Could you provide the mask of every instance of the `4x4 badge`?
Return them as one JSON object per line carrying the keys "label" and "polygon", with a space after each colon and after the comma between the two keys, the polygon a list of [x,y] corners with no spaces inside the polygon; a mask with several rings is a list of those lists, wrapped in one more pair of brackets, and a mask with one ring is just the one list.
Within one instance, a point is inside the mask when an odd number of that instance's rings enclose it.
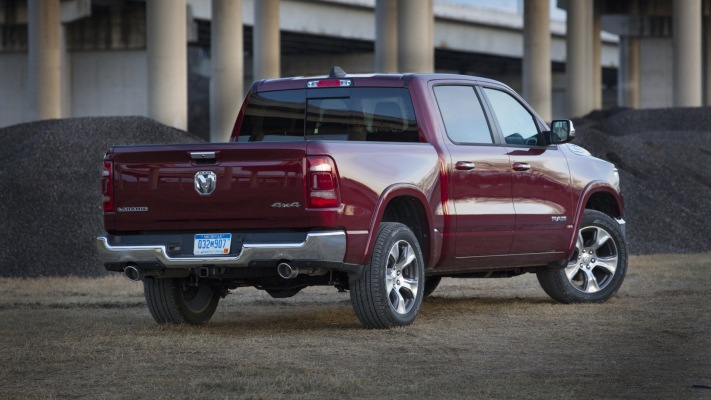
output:
{"label": "4x4 badge", "polygon": [[209,195],[215,190],[216,184],[216,174],[211,171],[200,171],[195,174],[194,183],[195,181],[195,190],[201,195]]}

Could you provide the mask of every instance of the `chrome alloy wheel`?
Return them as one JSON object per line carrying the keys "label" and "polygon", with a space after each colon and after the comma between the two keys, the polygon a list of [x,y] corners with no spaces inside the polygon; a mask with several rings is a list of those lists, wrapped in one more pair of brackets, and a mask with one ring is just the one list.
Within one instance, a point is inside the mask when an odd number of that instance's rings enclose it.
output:
{"label": "chrome alloy wheel", "polygon": [[388,297],[390,306],[397,314],[404,315],[410,312],[417,302],[416,301],[418,295],[419,269],[417,265],[417,258],[414,250],[410,244],[405,240],[401,240],[393,244],[389,252],[386,270],[386,293]]}
{"label": "chrome alloy wheel", "polygon": [[570,283],[578,290],[585,293],[596,293],[606,288],[611,282],[617,269],[619,256],[617,245],[608,231],[598,226],[589,226],[581,229],[578,234],[575,253],[565,269],[565,273]]}
{"label": "chrome alloy wheel", "polygon": [[360,322],[365,328],[385,329],[409,325],[413,323],[418,313],[424,296],[425,264],[418,240],[408,226],[395,222],[383,222],[379,227],[369,265],[359,276],[351,275],[349,285],[352,306]]}

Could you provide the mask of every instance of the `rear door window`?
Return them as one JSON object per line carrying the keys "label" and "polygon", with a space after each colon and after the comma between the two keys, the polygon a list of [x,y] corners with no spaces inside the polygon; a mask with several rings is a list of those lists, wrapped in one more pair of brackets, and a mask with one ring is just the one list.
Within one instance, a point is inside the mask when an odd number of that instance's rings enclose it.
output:
{"label": "rear door window", "polygon": [[473,86],[448,86],[435,86],[434,91],[447,134],[451,141],[457,144],[492,144],[493,142],[491,131],[481,104],[475,91]]}

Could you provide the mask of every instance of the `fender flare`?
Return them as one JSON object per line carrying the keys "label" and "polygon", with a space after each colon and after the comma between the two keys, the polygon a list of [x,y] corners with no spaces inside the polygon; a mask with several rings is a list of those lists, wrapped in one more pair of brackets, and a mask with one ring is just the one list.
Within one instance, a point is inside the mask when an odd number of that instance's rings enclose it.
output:
{"label": "fender flare", "polygon": [[439,256],[440,251],[436,251],[434,229],[434,223],[432,213],[430,206],[430,202],[424,192],[418,187],[412,184],[399,183],[388,186],[381,194],[377,202],[371,219],[370,228],[367,239],[365,252],[361,262],[362,265],[368,265],[375,245],[379,227],[383,217],[386,208],[394,198],[405,196],[412,197],[418,200],[425,211],[427,227],[426,236],[429,241],[429,261],[428,265],[432,265],[431,261]]}
{"label": "fender flare", "polygon": [[612,216],[621,218],[624,214],[624,201],[621,195],[608,182],[602,181],[592,181],[584,188],[577,204],[575,212],[575,223],[572,237],[566,252],[566,260],[571,258],[575,250],[577,236],[577,232],[579,231],[586,205],[590,199],[594,194],[601,193],[610,194],[615,200],[616,205],[619,212],[619,216]]}

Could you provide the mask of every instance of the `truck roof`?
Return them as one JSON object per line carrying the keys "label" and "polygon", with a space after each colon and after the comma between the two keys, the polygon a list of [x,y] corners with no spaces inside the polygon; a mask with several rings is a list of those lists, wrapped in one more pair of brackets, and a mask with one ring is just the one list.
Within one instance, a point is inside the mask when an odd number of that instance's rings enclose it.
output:
{"label": "truck roof", "polygon": [[[463,80],[494,83],[505,86],[505,84],[491,79],[474,76],[454,74],[434,73],[397,73],[347,74],[338,67],[334,67],[329,75],[302,77],[292,77],[273,79],[267,79],[254,82],[251,88],[252,92],[258,92],[280,90],[300,89],[310,87],[336,87],[341,86],[364,87],[407,87],[410,81],[415,80],[429,81],[434,80]],[[343,80],[350,83],[341,84]]]}

